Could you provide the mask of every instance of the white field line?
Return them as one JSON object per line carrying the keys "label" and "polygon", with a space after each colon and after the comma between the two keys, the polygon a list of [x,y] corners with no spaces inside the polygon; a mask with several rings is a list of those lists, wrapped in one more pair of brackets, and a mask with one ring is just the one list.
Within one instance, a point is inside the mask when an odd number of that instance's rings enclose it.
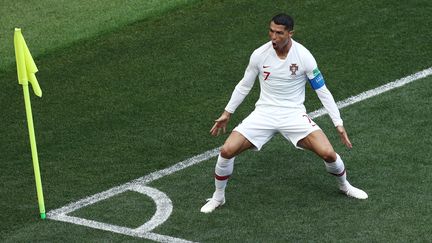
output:
{"label": "white field line", "polygon": [[48,218],[51,215],[66,214],[70,213],[76,210],[90,205],[113,196],[124,192],[128,190],[132,187],[141,185],[145,185],[153,181],[174,173],[178,171],[199,163],[215,156],[218,155],[219,149],[220,148],[216,148],[205,152],[201,154],[190,158],[165,169],[157,171],[145,176],[139,178],[132,181],[119,186],[114,187],[103,192],[98,193],[67,205],[58,209],[52,210],[47,213]]}
{"label": "white field line", "polygon": [[[149,232],[167,220],[172,212],[172,204],[170,199],[164,193],[152,188],[145,186],[149,183],[158,179],[217,156],[220,148],[218,147],[193,157],[185,160],[165,169],[157,171],[124,184],[93,195],[67,205],[58,209],[52,210],[46,214],[49,219],[66,222],[112,232],[131,236],[144,238],[160,242],[191,242],[181,239]],[[66,215],[74,211],[112,197],[126,191],[134,191],[148,195],[156,202],[156,214],[147,222],[141,226],[135,229],[103,223],[95,221]],[[412,82],[426,77],[432,75],[432,67],[405,77],[376,88],[348,98],[336,103],[340,109],[388,91],[405,85]],[[327,114],[326,109],[322,108],[308,114],[312,118],[316,118]]]}
{"label": "white field line", "polygon": [[[405,77],[383,85],[371,90],[363,92],[357,95],[348,98],[342,101],[337,102],[338,109],[341,109],[348,106],[364,100],[378,95],[396,88],[401,87],[407,84],[412,82],[426,77],[432,74],[432,67],[431,67]],[[327,114],[326,109],[322,108],[308,114],[311,118],[315,118]]]}

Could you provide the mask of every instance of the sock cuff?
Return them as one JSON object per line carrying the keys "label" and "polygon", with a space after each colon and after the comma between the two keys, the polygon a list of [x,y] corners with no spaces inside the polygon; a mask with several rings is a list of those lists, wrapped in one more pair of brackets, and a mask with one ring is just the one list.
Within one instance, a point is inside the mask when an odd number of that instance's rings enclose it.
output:
{"label": "sock cuff", "polygon": [[336,154],[337,156],[337,158],[335,162],[329,163],[325,161],[324,161],[326,168],[329,173],[334,175],[337,176],[342,176],[345,172],[345,168],[344,164],[342,160],[338,154]]}
{"label": "sock cuff", "polygon": [[215,179],[220,180],[227,180],[232,173],[233,172],[234,162],[234,158],[228,159],[226,159],[219,155],[215,168]]}
{"label": "sock cuff", "polygon": [[231,158],[232,159],[227,159],[223,157],[219,154],[218,158],[217,159],[217,163],[220,164],[229,164],[234,162],[235,157]]}

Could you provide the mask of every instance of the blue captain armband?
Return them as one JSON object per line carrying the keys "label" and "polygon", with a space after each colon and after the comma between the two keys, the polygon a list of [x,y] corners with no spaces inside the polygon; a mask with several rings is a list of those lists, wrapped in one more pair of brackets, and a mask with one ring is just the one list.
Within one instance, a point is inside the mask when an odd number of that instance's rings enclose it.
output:
{"label": "blue captain armband", "polygon": [[313,70],[314,78],[312,79],[308,79],[313,89],[316,90],[320,88],[325,85],[325,81],[321,73],[318,68],[317,68]]}

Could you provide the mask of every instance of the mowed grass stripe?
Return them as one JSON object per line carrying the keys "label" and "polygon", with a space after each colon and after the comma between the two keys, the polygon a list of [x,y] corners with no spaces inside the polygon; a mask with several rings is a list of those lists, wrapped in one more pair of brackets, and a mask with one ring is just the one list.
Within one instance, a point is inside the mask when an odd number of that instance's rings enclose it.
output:
{"label": "mowed grass stripe", "polygon": [[[428,1],[415,1],[393,4],[383,1],[370,1],[348,5],[333,1],[308,2],[306,8],[304,3],[233,1],[206,1],[153,19],[134,24],[125,28],[51,53],[36,60],[40,70],[38,77],[45,96],[41,99],[32,99],[47,209],[55,208],[161,169],[221,144],[225,137],[215,139],[208,136],[208,130],[225,105],[234,85],[240,79],[252,50],[267,40],[267,19],[276,12],[283,11],[293,12],[297,22],[295,38],[306,45],[316,57],[337,101],[432,65],[425,38],[431,30],[422,24],[429,20]],[[0,180],[5,183],[0,189],[1,195],[10,195],[1,201],[4,219],[0,225],[2,238],[17,235],[26,241],[20,229],[26,227],[61,232],[60,239],[92,238],[91,233],[83,228],[51,222],[49,230],[37,220],[34,184],[20,87],[16,83],[16,74],[14,70],[0,73],[0,79],[4,84],[0,98],[0,108],[3,112],[0,144],[2,171]],[[258,93],[256,88],[233,118],[232,127],[252,109]],[[308,110],[314,110],[320,106],[313,93],[308,91]],[[310,9],[320,9],[314,19],[310,17]],[[400,17],[410,18],[414,21],[391,21]],[[336,23],[350,23],[349,30]],[[94,233],[95,240],[105,234]],[[114,239],[120,236],[105,235]],[[368,51],[372,43],[374,51]]]}
{"label": "mowed grass stripe", "polygon": [[46,0],[36,1],[26,1],[19,0],[15,1],[3,1],[0,10],[0,16],[2,16],[2,24],[0,28],[0,71],[3,71],[14,68],[13,31],[15,27],[21,28],[34,56],[38,58],[42,55],[53,52],[57,49],[67,47],[74,43],[100,35],[104,33],[107,33],[126,25],[163,14],[168,11],[182,7],[197,2],[194,0],[153,0],[139,1],[135,0],[123,1],[87,1],[83,0],[67,1]]}

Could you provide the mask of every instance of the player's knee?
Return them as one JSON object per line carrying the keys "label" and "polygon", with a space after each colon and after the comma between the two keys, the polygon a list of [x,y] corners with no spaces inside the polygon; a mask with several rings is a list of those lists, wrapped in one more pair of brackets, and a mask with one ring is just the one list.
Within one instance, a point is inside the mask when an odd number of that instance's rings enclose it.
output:
{"label": "player's knee", "polygon": [[234,157],[235,155],[235,151],[232,146],[231,146],[228,144],[224,144],[221,149],[220,151],[220,155],[224,158],[226,159],[230,159]]}
{"label": "player's knee", "polygon": [[337,158],[336,153],[333,149],[334,148],[327,148],[323,150],[320,154],[321,158],[325,161],[329,163],[335,162]]}

